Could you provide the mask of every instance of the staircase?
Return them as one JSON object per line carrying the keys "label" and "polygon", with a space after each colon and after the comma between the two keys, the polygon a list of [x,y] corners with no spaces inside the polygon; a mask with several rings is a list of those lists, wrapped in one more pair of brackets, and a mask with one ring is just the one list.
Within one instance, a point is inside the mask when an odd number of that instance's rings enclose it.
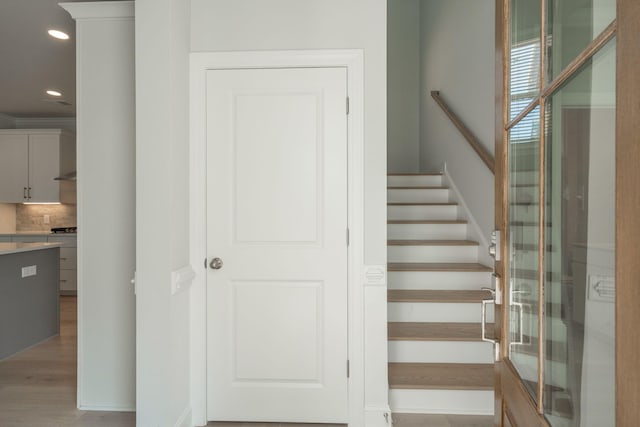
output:
{"label": "staircase", "polygon": [[395,425],[492,426],[494,401],[492,344],[481,341],[481,300],[491,296],[480,288],[491,284],[491,268],[478,262],[479,244],[468,239],[468,223],[459,217],[459,206],[451,200],[450,190],[444,186],[442,174],[393,174],[388,176],[388,336],[390,401]]}

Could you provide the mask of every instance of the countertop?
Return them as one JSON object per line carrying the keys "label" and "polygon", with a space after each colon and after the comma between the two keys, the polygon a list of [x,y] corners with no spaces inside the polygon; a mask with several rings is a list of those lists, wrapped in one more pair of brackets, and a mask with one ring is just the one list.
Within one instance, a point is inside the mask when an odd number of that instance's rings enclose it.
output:
{"label": "countertop", "polygon": [[47,243],[42,242],[32,243],[8,242],[10,243],[0,243],[0,255],[10,254],[38,250],[49,249],[63,246],[62,244],[57,242]]}
{"label": "countertop", "polygon": [[26,236],[48,236],[46,237],[53,236],[58,237],[62,236],[77,237],[77,233],[53,233],[45,231],[22,231],[24,232],[6,233],[0,233],[0,237]]}

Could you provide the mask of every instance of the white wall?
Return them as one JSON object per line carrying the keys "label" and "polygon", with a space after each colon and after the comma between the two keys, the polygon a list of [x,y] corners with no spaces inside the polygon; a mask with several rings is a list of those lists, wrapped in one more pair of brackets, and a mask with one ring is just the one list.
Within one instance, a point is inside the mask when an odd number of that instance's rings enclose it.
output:
{"label": "white wall", "polygon": [[443,97],[490,152],[494,153],[494,81],[495,77],[494,58],[495,31],[494,0],[423,0],[421,4],[421,120],[421,147],[420,159],[422,171],[439,171],[445,161],[448,170],[485,236],[489,235],[494,223],[494,177],[429,95],[431,90],[440,90]]}
{"label": "white wall", "polygon": [[191,423],[189,339],[190,317],[189,292],[181,292],[171,296],[171,272],[189,264],[189,158],[189,105],[188,101],[189,41],[189,0],[136,0],[136,177],[135,182],[137,194],[136,205],[137,332],[137,426],[182,426]]}
{"label": "white wall", "polygon": [[388,23],[387,44],[387,120],[387,163],[389,172],[419,172],[420,101],[420,0],[387,0],[387,19]]}
{"label": "white wall", "polygon": [[[386,265],[386,169],[387,165],[386,126],[386,0],[264,0],[192,0],[191,51],[223,51],[356,48],[364,50],[365,64],[365,143],[364,174],[365,196],[364,204],[365,264]],[[365,322],[369,327],[364,341],[366,357],[364,362],[366,393],[364,404],[372,418],[370,422],[385,422],[382,413],[387,408],[386,351],[380,351],[386,344],[386,287],[366,287],[364,296]]]}
{"label": "white wall", "polygon": [[0,203],[0,233],[16,233],[16,205],[14,204]]}
{"label": "white wall", "polygon": [[120,6],[111,6],[107,3],[72,3],[64,5],[76,19],[77,55],[77,121],[78,275],[78,406],[82,409],[130,411],[135,409],[135,299],[131,281],[135,264],[135,142],[134,27],[132,2],[115,2]]}

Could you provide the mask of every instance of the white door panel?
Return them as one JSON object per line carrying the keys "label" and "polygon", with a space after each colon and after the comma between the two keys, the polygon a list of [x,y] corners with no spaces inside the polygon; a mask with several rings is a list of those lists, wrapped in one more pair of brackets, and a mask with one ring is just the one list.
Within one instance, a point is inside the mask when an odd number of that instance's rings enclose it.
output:
{"label": "white door panel", "polygon": [[347,167],[346,70],[342,68],[296,69],[209,70],[207,76],[207,242],[209,259],[220,257],[224,264],[220,270],[209,269],[207,277],[207,366],[208,416],[209,420],[299,422],[347,422],[347,366]]}

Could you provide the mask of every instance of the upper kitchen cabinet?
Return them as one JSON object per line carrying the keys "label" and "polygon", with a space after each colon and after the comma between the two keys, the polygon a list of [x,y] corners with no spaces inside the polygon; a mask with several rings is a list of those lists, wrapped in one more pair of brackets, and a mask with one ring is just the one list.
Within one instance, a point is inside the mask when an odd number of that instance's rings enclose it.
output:
{"label": "upper kitchen cabinet", "polygon": [[2,129],[0,133],[0,203],[75,203],[75,182],[55,179],[75,171],[76,163],[75,136],[67,131],[59,129]]}

